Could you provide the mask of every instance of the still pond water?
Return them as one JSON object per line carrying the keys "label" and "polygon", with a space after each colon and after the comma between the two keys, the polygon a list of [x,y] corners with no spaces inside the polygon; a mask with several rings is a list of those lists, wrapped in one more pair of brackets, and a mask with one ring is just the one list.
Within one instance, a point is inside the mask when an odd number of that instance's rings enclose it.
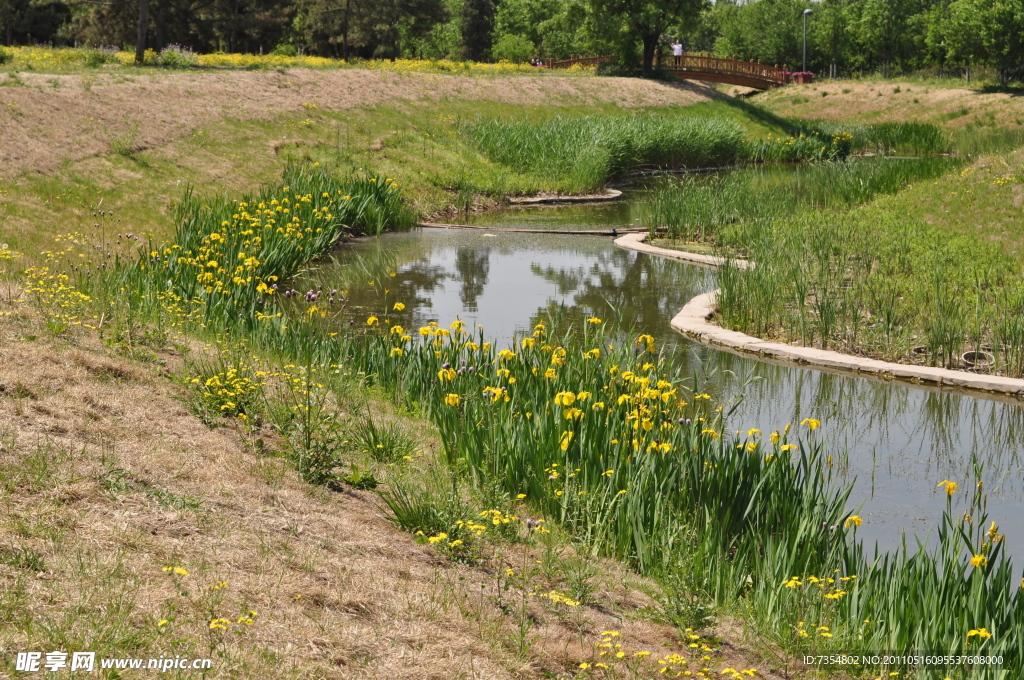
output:
{"label": "still pond water", "polygon": [[[406,307],[397,322],[412,328],[434,320],[445,326],[457,317],[469,324],[482,324],[488,339],[507,344],[514,332],[530,329],[552,311],[573,320],[594,314],[653,335],[691,371],[708,376],[707,391],[725,404],[740,402],[727,425],[743,431],[755,426],[766,433],[811,416],[823,424],[814,434],[825,441],[843,481],[855,484],[849,505],[865,519],[859,535],[885,550],[897,547],[903,534],[933,537],[947,499],[936,483],[949,478],[968,488],[972,483],[972,452],[983,463],[989,513],[1007,535],[1007,547],[1019,566],[1024,558],[1024,410],[1021,403],[768,363],[695,344],[672,331],[668,322],[693,296],[715,289],[714,271],[616,248],[611,237],[503,232],[506,228],[585,229],[636,226],[636,206],[625,203],[525,208],[467,218],[488,230],[424,230],[355,241],[336,250],[332,262],[322,264],[295,285],[315,283],[349,292],[348,310],[358,322],[401,301]],[[954,508],[962,513],[968,494],[959,493]]]}

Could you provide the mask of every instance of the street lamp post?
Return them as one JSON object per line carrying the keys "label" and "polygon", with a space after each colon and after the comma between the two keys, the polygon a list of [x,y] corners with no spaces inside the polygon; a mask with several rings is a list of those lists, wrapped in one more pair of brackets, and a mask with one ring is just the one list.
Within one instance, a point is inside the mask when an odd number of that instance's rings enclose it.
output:
{"label": "street lamp post", "polygon": [[807,72],[807,20],[809,15],[813,14],[813,10],[808,8],[803,11],[803,71]]}

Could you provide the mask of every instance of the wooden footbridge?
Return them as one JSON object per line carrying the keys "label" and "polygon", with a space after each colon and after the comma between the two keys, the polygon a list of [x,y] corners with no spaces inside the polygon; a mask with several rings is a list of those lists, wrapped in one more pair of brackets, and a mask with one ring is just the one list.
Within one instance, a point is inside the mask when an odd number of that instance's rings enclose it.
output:
{"label": "wooden footbridge", "polygon": [[[800,74],[790,74],[785,65],[781,68],[762,64],[754,61],[743,61],[732,58],[720,58],[698,53],[685,53],[681,56],[670,56],[655,62],[657,67],[682,79],[724,83],[766,90],[793,82],[801,82]],[[569,68],[575,65],[588,66],[595,66],[601,63],[615,61],[614,57],[607,56],[582,58],[574,56],[567,60],[553,61],[548,65],[552,68]]]}

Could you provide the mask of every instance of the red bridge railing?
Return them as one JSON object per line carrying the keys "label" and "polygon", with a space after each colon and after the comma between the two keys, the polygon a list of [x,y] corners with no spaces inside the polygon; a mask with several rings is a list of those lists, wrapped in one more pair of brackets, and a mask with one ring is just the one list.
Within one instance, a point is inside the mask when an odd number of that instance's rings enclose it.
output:
{"label": "red bridge railing", "polygon": [[[681,56],[670,56],[663,59],[656,59],[657,66],[682,78],[744,85],[764,89],[787,84],[792,80],[785,65],[781,67],[768,65],[753,61],[744,61],[731,58],[723,58],[697,53],[686,53]],[[553,61],[548,65],[552,68],[568,68],[575,65],[592,66],[605,62],[614,61],[614,57],[606,56],[582,58],[574,55],[566,60]]]}
{"label": "red bridge railing", "polygon": [[671,56],[664,59],[660,64],[663,69],[674,72],[688,72],[706,74],[728,75],[761,80],[774,85],[783,85],[789,82],[788,73],[786,67],[771,66],[752,61],[743,61],[731,58],[722,58],[699,54],[686,53],[681,56]]}

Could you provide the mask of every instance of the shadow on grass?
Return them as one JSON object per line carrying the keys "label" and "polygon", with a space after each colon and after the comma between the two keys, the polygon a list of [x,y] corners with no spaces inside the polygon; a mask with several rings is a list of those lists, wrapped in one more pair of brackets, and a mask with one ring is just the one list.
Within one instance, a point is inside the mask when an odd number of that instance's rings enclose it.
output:
{"label": "shadow on grass", "polygon": [[742,99],[726,96],[721,100],[727,105],[736,109],[768,126],[773,126],[782,129],[788,134],[798,134],[807,129],[807,123],[797,123],[777,115],[768,110]]}
{"label": "shadow on grass", "polygon": [[976,94],[993,94],[998,93],[1007,94],[1013,96],[1024,96],[1024,83],[1017,83],[1008,85],[986,84],[975,90]]}

